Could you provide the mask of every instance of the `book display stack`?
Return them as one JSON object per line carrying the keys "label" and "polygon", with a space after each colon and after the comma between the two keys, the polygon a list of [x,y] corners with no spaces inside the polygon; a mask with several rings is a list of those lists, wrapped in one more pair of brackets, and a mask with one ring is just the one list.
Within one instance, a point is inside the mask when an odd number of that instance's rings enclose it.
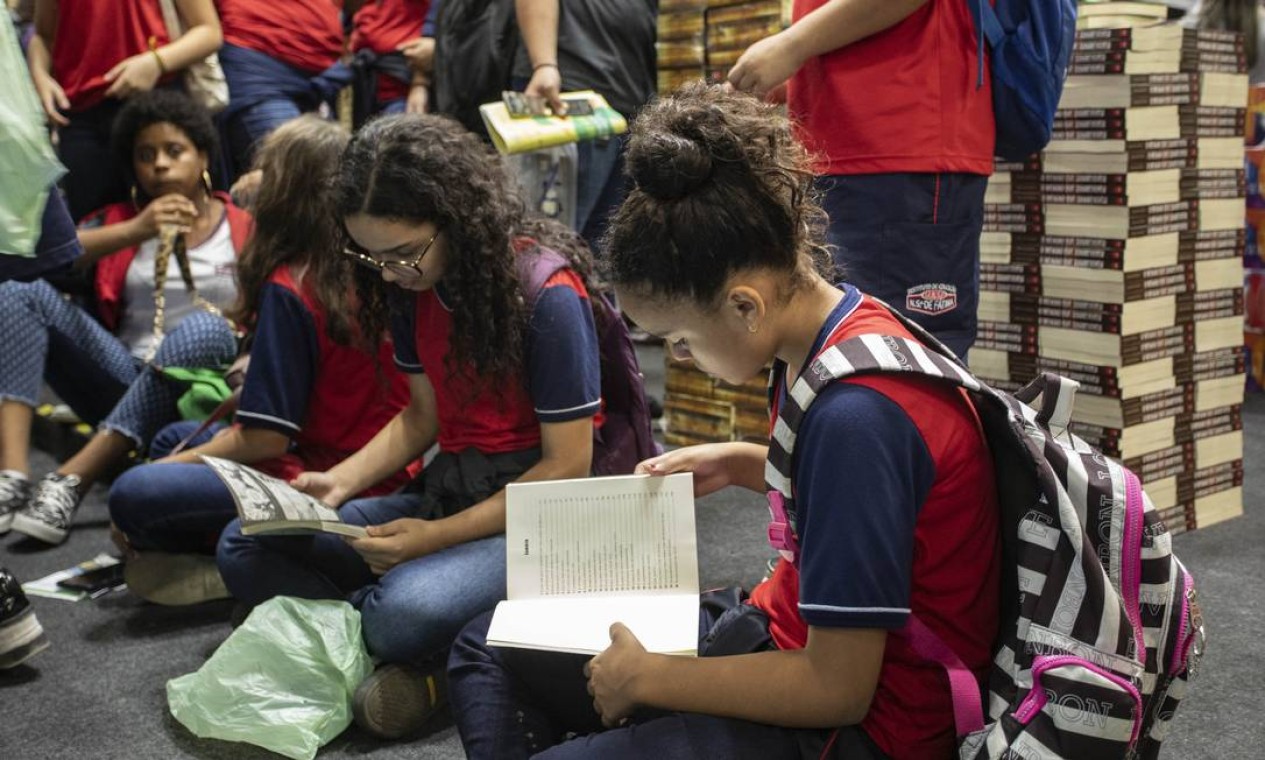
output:
{"label": "book display stack", "polygon": [[673,91],[687,83],[705,77],[704,14],[708,5],[707,0],[661,0],[657,22],[658,30],[656,46],[658,75],[658,93],[665,94]]}
{"label": "book display stack", "polygon": [[1265,86],[1255,85],[1250,89],[1247,122],[1245,167],[1248,193],[1245,231],[1247,239],[1244,255],[1244,291],[1245,305],[1244,350],[1248,376],[1247,389],[1251,392],[1265,391],[1265,259],[1262,255],[1262,246],[1265,242],[1265,195],[1262,191],[1261,175],[1265,165]]}
{"label": "book display stack", "polygon": [[689,82],[702,78],[714,83],[724,83],[730,68],[750,45],[783,29],[790,23],[791,0],[662,0],[659,7],[657,52],[658,58],[658,91],[666,94]]}
{"label": "book display stack", "polygon": [[982,253],[979,339],[969,357],[974,372],[995,385],[1012,390],[1046,370],[1080,381],[1071,431],[1133,468],[1174,532],[1204,526],[1241,514],[1243,362],[1240,334],[1244,309],[1241,257],[1245,242],[1242,218],[1247,191],[1242,156],[1248,81],[1241,39],[1233,33],[1196,31],[1166,25],[1129,28],[1097,28],[1080,31],[1052,140],[1043,153],[1024,162],[999,165],[987,193]]}
{"label": "book display stack", "polygon": [[691,361],[678,361],[666,356],[664,440],[671,445],[689,445],[702,443],[750,440],[760,442],[767,441],[769,428],[767,378],[762,376],[740,386],[732,386],[710,377],[696,368]]}

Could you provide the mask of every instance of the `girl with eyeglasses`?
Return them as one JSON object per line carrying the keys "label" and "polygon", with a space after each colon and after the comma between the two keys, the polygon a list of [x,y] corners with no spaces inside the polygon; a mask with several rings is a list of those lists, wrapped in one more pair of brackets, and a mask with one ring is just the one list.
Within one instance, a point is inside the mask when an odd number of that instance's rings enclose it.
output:
{"label": "girl with eyeglasses", "polygon": [[[452,120],[435,116],[400,115],[380,118],[361,129],[344,152],[337,187],[337,213],[350,239],[344,255],[357,262],[362,326],[369,331],[391,323],[397,367],[408,375],[411,401],[370,443],[335,467],[298,476],[294,485],[339,509],[343,521],[368,527],[367,538],[243,536],[235,522],[221,537],[217,560],[229,590],[252,605],[277,595],[348,600],[360,609],[366,648],[384,665],[357,689],[352,712],[362,727],[377,736],[396,737],[417,731],[444,698],[443,674],[447,649],[465,622],[492,607],[505,596],[505,486],[512,481],[581,477],[590,473],[594,424],[601,407],[598,345],[588,299],[589,254],[577,237],[559,226],[526,218],[524,206],[498,155]],[[404,494],[348,501],[350,497],[438,444],[438,452]],[[570,262],[532,294],[524,265],[545,248],[563,255]]]}
{"label": "girl with eyeglasses", "polygon": [[[362,447],[404,407],[408,400],[407,381],[391,364],[392,349],[383,329],[365,330],[356,322],[356,296],[350,280],[353,264],[335,255],[341,235],[333,218],[329,187],[349,136],[342,126],[306,115],[283,125],[265,139],[257,164],[264,176],[257,202],[258,224],[238,266],[239,297],[230,315],[251,330],[251,360],[233,425],[212,428],[190,443],[201,445],[131,470],[116,481],[109,498],[112,522],[132,553],[125,570],[130,590],[150,600],[166,604],[189,604],[227,595],[214,564],[214,549],[221,530],[238,514],[229,491],[198,456],[209,455],[245,463],[276,477],[290,480],[305,471],[330,468]],[[177,423],[157,435],[150,455],[160,456],[198,427],[198,423]],[[386,494],[408,481],[404,464],[359,491],[364,495]]]}

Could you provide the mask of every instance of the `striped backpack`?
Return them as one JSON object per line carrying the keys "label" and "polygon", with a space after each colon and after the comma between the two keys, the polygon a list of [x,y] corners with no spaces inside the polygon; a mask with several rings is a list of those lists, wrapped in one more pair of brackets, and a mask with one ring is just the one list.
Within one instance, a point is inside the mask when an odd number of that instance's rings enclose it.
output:
{"label": "striped backpack", "polygon": [[[1002,582],[999,633],[985,695],[973,674],[940,638],[913,616],[901,633],[919,655],[944,667],[952,690],[960,759],[994,758],[1155,758],[1203,649],[1204,632],[1192,578],[1171,550],[1171,537],[1134,474],[1067,431],[1077,382],[1046,373],[1013,396],[979,382],[937,339],[893,310],[894,315],[921,342],[881,335],[860,335],[825,349],[805,367],[780,405],[765,469],[771,515],[769,542],[787,557],[796,552],[794,491],[790,478],[798,426],[819,392],[828,384],[858,373],[914,373],[965,389],[981,421],[994,460],[1002,531]],[[777,393],[786,367],[775,364],[770,393]]]}

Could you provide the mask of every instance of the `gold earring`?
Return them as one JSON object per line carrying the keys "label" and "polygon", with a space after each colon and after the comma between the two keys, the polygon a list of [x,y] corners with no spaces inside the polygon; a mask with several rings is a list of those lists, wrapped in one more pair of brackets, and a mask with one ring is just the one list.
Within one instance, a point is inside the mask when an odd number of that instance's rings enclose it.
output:
{"label": "gold earring", "polygon": [[138,199],[138,192],[137,188],[134,183],[130,188],[130,193],[133,204],[138,210],[140,206]]}
{"label": "gold earring", "polygon": [[201,175],[205,189],[208,195],[212,194],[214,189],[211,176],[208,170],[204,169]]}
{"label": "gold earring", "polygon": [[750,334],[754,334],[758,332],[759,326],[755,323],[750,323],[748,326],[748,330]]}

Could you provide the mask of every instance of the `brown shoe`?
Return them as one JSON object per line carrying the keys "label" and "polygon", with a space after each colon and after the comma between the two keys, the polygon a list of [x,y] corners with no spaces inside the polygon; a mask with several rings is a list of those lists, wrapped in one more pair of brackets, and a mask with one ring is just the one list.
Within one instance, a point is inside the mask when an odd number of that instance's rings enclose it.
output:
{"label": "brown shoe", "polygon": [[426,670],[407,665],[387,664],[379,667],[357,687],[353,697],[353,716],[356,724],[373,736],[386,739],[398,739],[417,734],[435,712],[446,704],[447,696],[446,668],[442,665]]}

